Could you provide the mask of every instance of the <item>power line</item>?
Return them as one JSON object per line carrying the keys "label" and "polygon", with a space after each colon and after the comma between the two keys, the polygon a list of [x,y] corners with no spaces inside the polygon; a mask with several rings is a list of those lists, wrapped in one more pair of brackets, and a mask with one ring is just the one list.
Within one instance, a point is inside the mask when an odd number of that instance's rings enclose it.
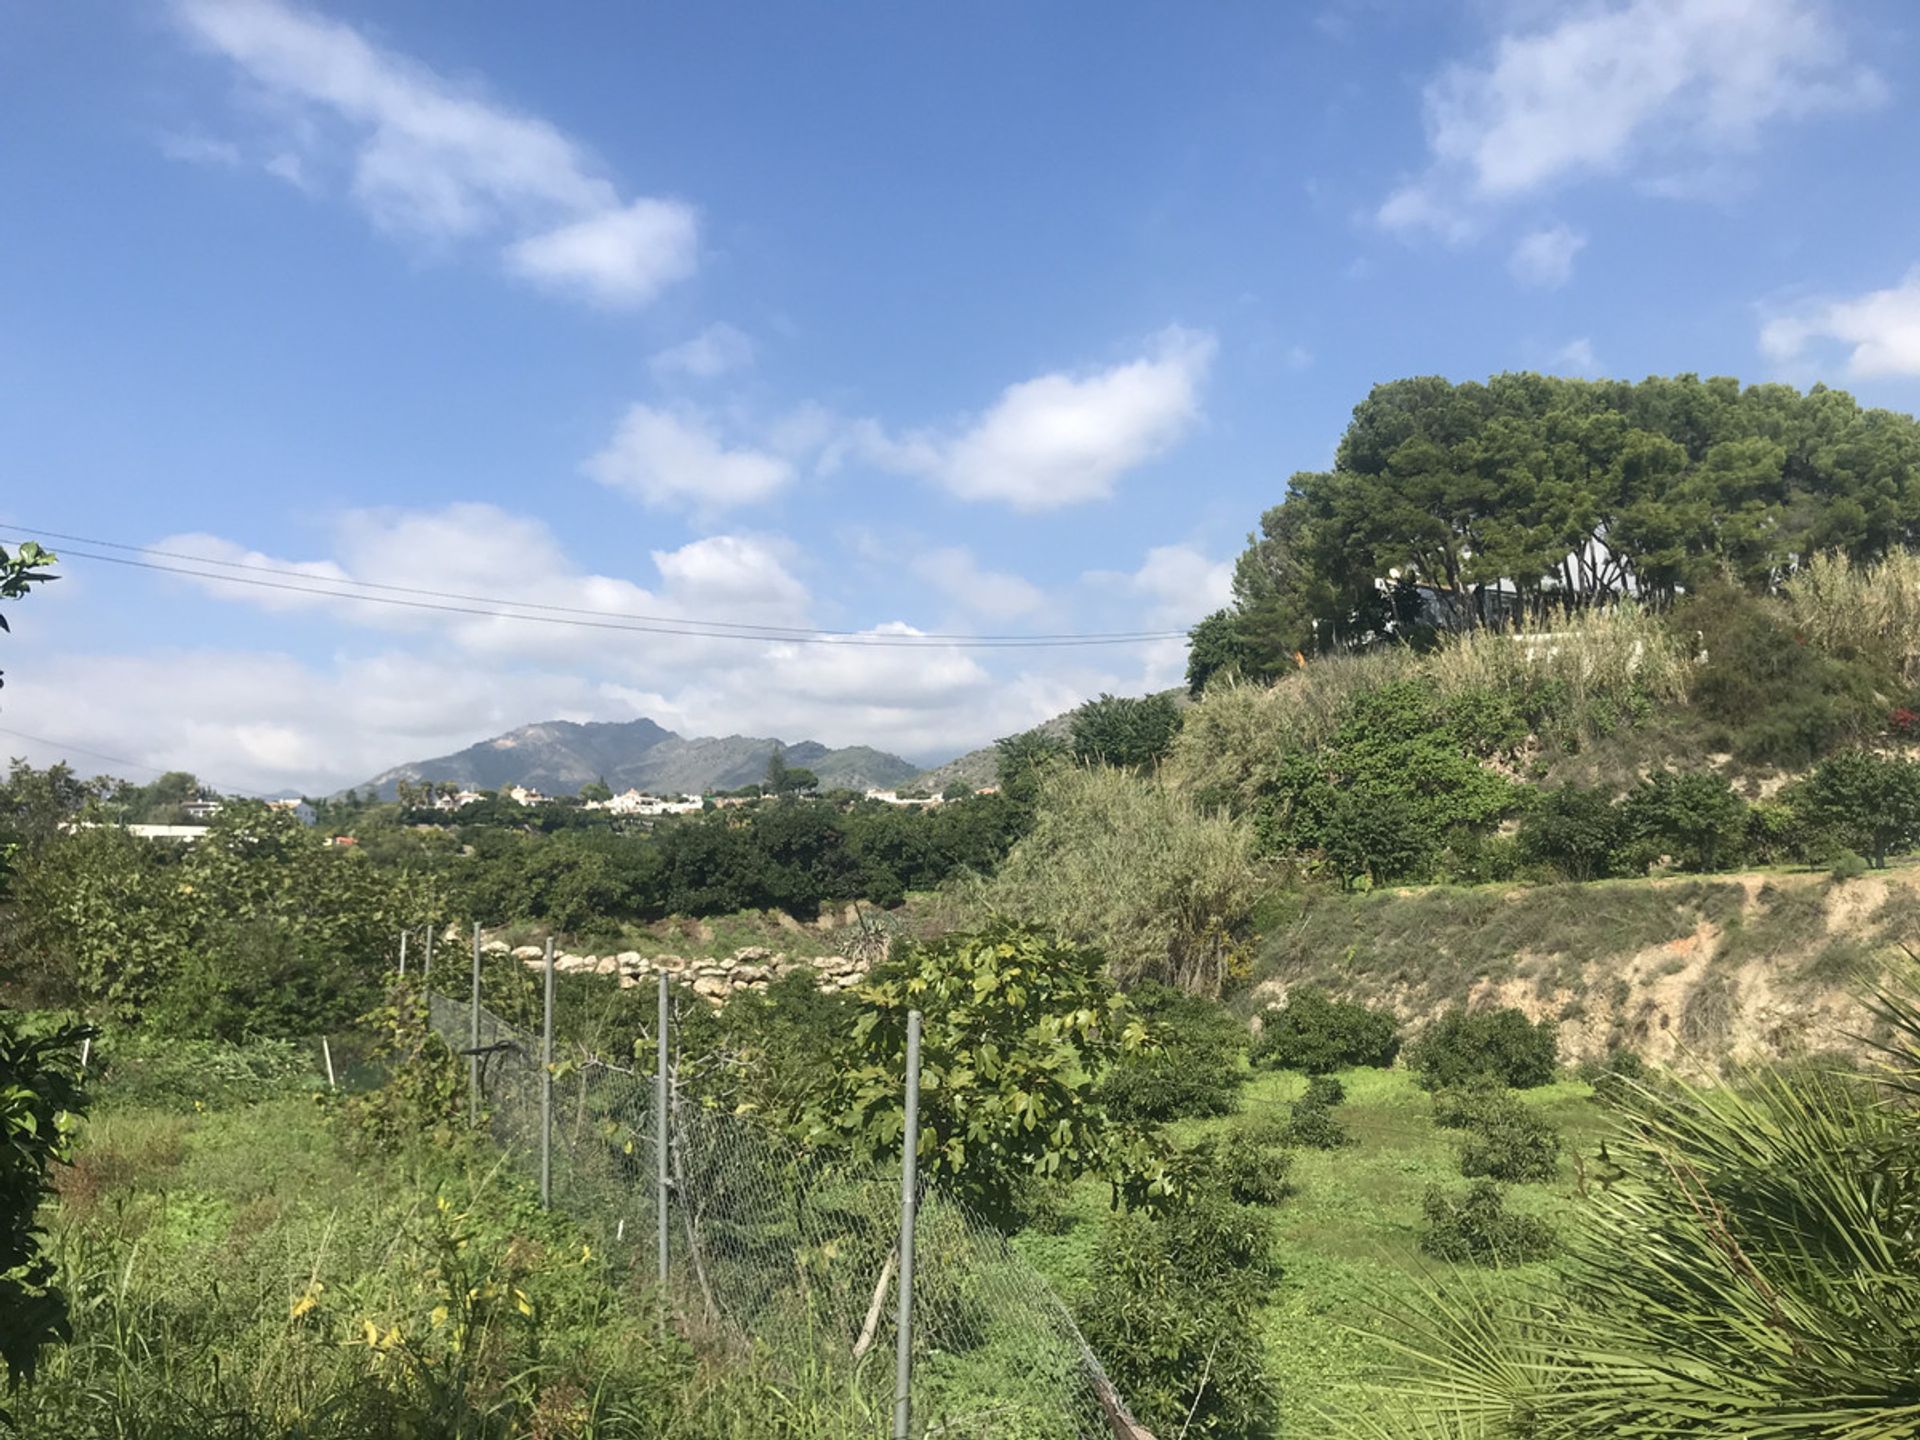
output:
{"label": "power line", "polygon": [[[97,751],[69,742],[34,735],[0,726],[0,734],[48,747],[60,751],[84,755],[90,758],[159,775],[174,773],[168,769]],[[239,794],[255,798],[268,798],[259,792],[231,786],[214,786],[223,793]]]}
{"label": "power line", "polygon": [[[1184,631],[1101,632],[1017,635],[923,633],[908,636],[601,611],[339,577],[319,576],[287,568],[185,554],[23,526],[0,526],[3,531],[127,552],[116,556],[62,548],[59,556],[322,598],[481,617],[619,631],[773,643],[833,644],[885,648],[1053,648],[1139,644],[1187,637]],[[252,572],[248,574],[219,574],[161,560]],[[288,577],[279,581],[255,578],[256,574]],[[133,555],[153,556],[148,560],[133,559]]]}

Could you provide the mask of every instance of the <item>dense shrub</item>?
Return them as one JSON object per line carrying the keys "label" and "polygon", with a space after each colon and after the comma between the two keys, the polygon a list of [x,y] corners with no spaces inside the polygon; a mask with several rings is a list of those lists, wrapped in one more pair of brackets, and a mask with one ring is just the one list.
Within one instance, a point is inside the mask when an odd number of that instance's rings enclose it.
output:
{"label": "dense shrub", "polygon": [[1345,1103],[1345,1091],[1343,1083],[1333,1075],[1316,1075],[1310,1078],[1302,1098],[1306,1104],[1330,1108]]}
{"label": "dense shrub", "polygon": [[1483,1077],[1479,1080],[1459,1087],[1434,1089],[1431,1096],[1433,1121],[1438,1128],[1469,1130],[1477,1128],[1514,1100],[1511,1094],[1504,1086]]}
{"label": "dense shrub", "polygon": [[1484,1177],[1509,1182],[1540,1182],[1553,1178],[1561,1147],[1561,1137],[1551,1124],[1517,1099],[1508,1098],[1504,1104],[1492,1106],[1468,1131],[1459,1153],[1459,1173],[1468,1178]]}
{"label": "dense shrub", "polygon": [[1074,757],[1082,762],[1137,768],[1155,763],[1167,753],[1180,729],[1181,710],[1170,695],[1158,694],[1142,698],[1118,697],[1104,693],[1075,712],[1071,724],[1071,746]]}
{"label": "dense shrub", "polygon": [[1547,1019],[1531,1024],[1520,1010],[1509,1008],[1474,1013],[1456,1007],[1432,1023],[1409,1049],[1408,1058],[1428,1089],[1455,1088],[1489,1080],[1517,1089],[1530,1088],[1551,1082],[1557,1059],[1557,1038],[1555,1022]]}
{"label": "dense shrub", "polygon": [[1334,1000],[1319,988],[1302,986],[1289,991],[1285,1007],[1268,1011],[1252,1052],[1253,1063],[1267,1068],[1292,1069],[1315,1075],[1353,1066],[1390,1067],[1400,1046],[1397,1022],[1389,1015],[1356,1003]]}
{"label": "dense shrub", "polygon": [[55,1261],[43,1251],[36,1216],[52,1191],[51,1168],[69,1158],[73,1118],[86,1107],[79,1066],[81,1048],[91,1031],[71,1025],[35,1026],[13,1013],[0,1012],[0,1361],[4,1361],[9,1389],[33,1376],[42,1347],[71,1337],[68,1299],[58,1285]]}
{"label": "dense shrub", "polygon": [[1909,851],[1920,841],[1920,764],[1864,751],[1848,751],[1824,759],[1794,795],[1795,807],[1807,821],[1841,845],[1857,851],[1877,867],[1884,867],[1888,854]]}
{"label": "dense shrub", "polygon": [[1747,829],[1747,807],[1724,776],[1709,772],[1679,772],[1663,770],[1651,774],[1620,803],[1620,820],[1623,838],[1636,869],[1666,857],[1682,870],[1709,871],[1738,863]]}
{"label": "dense shrub", "polygon": [[1418,1242],[1423,1254],[1448,1262],[1496,1265],[1521,1263],[1542,1258],[1553,1252],[1555,1241],[1550,1227],[1539,1218],[1514,1214],[1506,1210],[1503,1191],[1496,1182],[1484,1178],[1457,1195],[1434,1186],[1427,1191],[1423,1204],[1425,1223]]}
{"label": "dense shrub", "polygon": [[1568,785],[1542,792],[1521,822],[1516,841],[1521,857],[1529,863],[1549,865],[1572,881],[1588,881],[1614,873],[1623,834],[1621,812],[1607,792]]}
{"label": "dense shrub", "polygon": [[1285,1144],[1306,1148],[1331,1150],[1354,1144],[1354,1139],[1332,1110],[1344,1097],[1338,1081],[1328,1077],[1315,1077],[1302,1097],[1292,1103],[1281,1136]]}
{"label": "dense shrub", "polygon": [[1056,766],[1041,771],[1035,828],[1013,850],[989,883],[957,896],[961,904],[1020,918],[1104,950],[1122,981],[1156,978],[1195,992],[1217,994],[1224,983],[1249,969],[1243,945],[1248,918],[1261,891],[1262,872],[1254,860],[1251,827],[1202,808],[1156,779],[1105,767]]}
{"label": "dense shrub", "polygon": [[1265,1143],[1247,1130],[1236,1130],[1222,1140],[1216,1152],[1219,1180],[1222,1187],[1233,1200],[1242,1204],[1274,1205],[1293,1193],[1290,1178],[1293,1156],[1291,1151],[1278,1144]]}
{"label": "dense shrub", "polygon": [[1225,1114],[1233,1108],[1247,1042],[1246,1031],[1230,1012],[1216,1002],[1159,984],[1145,983],[1128,993],[1129,1006],[1147,1028],[1148,1045],[1124,1053],[1105,1075],[1098,1094],[1116,1118],[1156,1122],[1185,1117]]}
{"label": "dense shrub", "polygon": [[1253,1313],[1274,1274],[1269,1223],[1262,1213],[1213,1197],[1159,1214],[1135,1211],[1113,1216],[1095,1250],[1092,1279],[1077,1315],[1087,1339],[1112,1374],[1124,1377],[1125,1394],[1141,1422],[1159,1435],[1254,1437],[1272,1432],[1272,1392],[1262,1369],[1261,1338]]}

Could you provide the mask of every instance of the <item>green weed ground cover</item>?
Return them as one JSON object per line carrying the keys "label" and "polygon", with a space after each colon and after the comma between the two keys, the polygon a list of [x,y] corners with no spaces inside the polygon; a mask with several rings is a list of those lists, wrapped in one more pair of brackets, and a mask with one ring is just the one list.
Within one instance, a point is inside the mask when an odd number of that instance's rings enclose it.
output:
{"label": "green weed ground cover", "polygon": [[[1282,1436],[1305,1437],[1322,1433],[1321,1414],[1382,1382],[1387,1356],[1376,1335],[1390,1331],[1405,1308],[1420,1303],[1423,1280],[1440,1267],[1418,1252],[1423,1196],[1433,1184],[1459,1191],[1467,1185],[1456,1168],[1460,1135],[1433,1124],[1430,1097],[1406,1070],[1357,1069],[1339,1072],[1347,1095],[1336,1113],[1358,1142],[1334,1151],[1295,1151],[1290,1178],[1294,1193],[1270,1209],[1281,1276],[1262,1315],[1268,1367],[1278,1395]],[[1521,1102],[1560,1128],[1567,1144],[1552,1182],[1511,1186],[1510,1208],[1556,1221],[1576,1204],[1574,1152],[1591,1155],[1607,1123],[1587,1084],[1565,1079],[1518,1095]],[[1078,1186],[1051,1227],[1019,1236],[1015,1246],[1069,1296],[1084,1289],[1095,1241],[1109,1205],[1106,1186],[1089,1180]],[[1287,1106],[1305,1091],[1306,1077],[1293,1073],[1252,1073],[1243,1088],[1238,1114],[1170,1126],[1170,1134],[1182,1143],[1286,1119]],[[1555,1263],[1547,1261],[1499,1272],[1464,1272],[1473,1283],[1496,1287],[1552,1281]]]}

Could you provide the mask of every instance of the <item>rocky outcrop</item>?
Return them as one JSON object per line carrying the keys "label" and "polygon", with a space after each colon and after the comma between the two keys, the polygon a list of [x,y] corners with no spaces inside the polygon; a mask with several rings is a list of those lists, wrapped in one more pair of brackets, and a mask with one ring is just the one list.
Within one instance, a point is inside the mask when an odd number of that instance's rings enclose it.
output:
{"label": "rocky outcrop", "polygon": [[[853,988],[865,979],[870,964],[865,958],[831,955],[793,957],[763,946],[746,946],[723,958],[686,957],[670,954],[645,955],[631,950],[602,955],[563,952],[555,955],[556,973],[617,976],[620,987],[627,988],[650,982],[655,975],[663,971],[713,1004],[722,1004],[737,992],[763,990],[775,980],[796,972],[809,973],[821,988],[836,991]],[[544,947],[525,945],[512,949],[511,956],[534,969],[544,965]]]}

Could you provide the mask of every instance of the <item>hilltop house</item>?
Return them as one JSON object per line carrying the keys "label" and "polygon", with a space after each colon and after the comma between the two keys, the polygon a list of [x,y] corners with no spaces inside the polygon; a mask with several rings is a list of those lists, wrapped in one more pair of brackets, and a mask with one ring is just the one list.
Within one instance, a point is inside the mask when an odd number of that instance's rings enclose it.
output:
{"label": "hilltop house", "polygon": [[311,827],[316,824],[317,816],[311,804],[303,799],[284,799],[267,802],[270,810],[289,814],[301,825]]}
{"label": "hilltop house", "polygon": [[613,815],[628,816],[652,816],[696,813],[703,809],[703,801],[697,798],[685,796],[670,799],[651,795],[633,788],[629,789],[604,801],[588,801],[585,808],[605,811]]}

